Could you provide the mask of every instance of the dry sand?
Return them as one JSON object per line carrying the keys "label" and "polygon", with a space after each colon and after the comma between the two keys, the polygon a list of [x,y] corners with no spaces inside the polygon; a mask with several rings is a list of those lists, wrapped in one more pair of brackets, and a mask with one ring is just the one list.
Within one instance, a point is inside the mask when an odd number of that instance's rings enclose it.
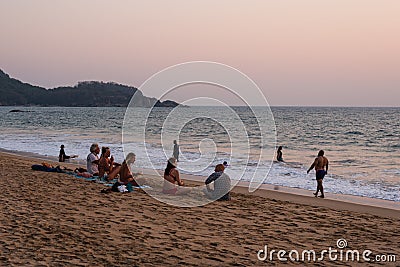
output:
{"label": "dry sand", "polygon": [[[0,223],[0,266],[230,266],[277,266],[283,264],[277,260],[262,262],[257,259],[257,252],[266,245],[271,249],[297,250],[312,249],[319,251],[330,247],[335,248],[338,238],[346,238],[349,249],[370,250],[375,254],[395,254],[400,265],[399,211],[373,208],[368,212],[368,207],[353,204],[320,200],[309,197],[305,200],[283,193],[266,191],[258,194],[263,196],[233,193],[233,200],[229,202],[215,202],[203,207],[189,208],[172,207],[159,202],[143,192],[101,194],[102,185],[77,179],[69,175],[31,171],[30,165],[43,161],[36,159],[29,159],[0,153],[1,212]],[[319,262],[289,262],[289,265],[342,266],[357,266],[355,262],[325,261]]]}

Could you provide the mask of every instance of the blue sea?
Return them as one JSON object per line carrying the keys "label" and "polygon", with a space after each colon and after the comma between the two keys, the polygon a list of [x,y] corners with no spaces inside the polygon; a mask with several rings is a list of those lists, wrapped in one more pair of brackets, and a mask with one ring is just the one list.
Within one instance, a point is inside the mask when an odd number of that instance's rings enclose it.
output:
{"label": "blue sea", "polygon": [[[178,139],[181,151],[179,167],[183,173],[205,176],[210,174],[216,164],[226,160],[230,165],[226,171],[232,178],[246,181],[251,180],[252,170],[258,169],[257,174],[268,174],[264,182],[270,184],[310,190],[315,190],[314,172],[307,175],[306,171],[313,161],[319,150],[323,149],[330,162],[329,172],[324,181],[326,192],[354,195],[400,202],[400,108],[298,107],[271,107],[274,125],[268,124],[270,129],[260,128],[248,108],[236,107],[232,109],[238,116],[234,116],[224,107],[188,107],[179,113],[171,115],[172,109],[166,108],[157,108],[152,111],[144,126],[140,123],[146,115],[148,110],[144,108],[134,108],[129,111],[134,118],[129,121],[131,128],[137,130],[136,134],[122,136],[126,109],[118,107],[112,108],[86,107],[82,108],[60,107],[0,107],[0,129],[1,133],[0,148],[57,157],[60,145],[64,143],[66,153],[79,155],[78,159],[70,161],[83,163],[92,143],[98,143],[102,146],[109,146],[117,161],[123,161],[123,140],[137,155],[136,167],[164,169],[167,158],[172,155],[172,139]],[[232,141],[232,132],[242,123],[248,137],[247,142],[236,139]],[[272,161],[275,144],[283,146],[283,155],[285,162]],[[268,108],[256,107],[252,110],[260,117],[271,120]],[[269,138],[266,143],[260,141],[260,135],[268,131],[268,137],[276,136],[276,144],[274,138]],[[174,125],[178,117],[188,118],[183,125]],[[209,120],[211,114],[221,116],[221,121]],[[260,150],[264,146],[268,152],[260,158]],[[248,169],[242,175],[238,175],[243,168],[244,163]],[[142,158],[151,157],[151,166]],[[19,109],[27,112],[8,112],[13,109]],[[145,140],[146,152],[140,149]],[[142,130],[146,140],[140,138]],[[135,117],[139,125],[135,125]]]}

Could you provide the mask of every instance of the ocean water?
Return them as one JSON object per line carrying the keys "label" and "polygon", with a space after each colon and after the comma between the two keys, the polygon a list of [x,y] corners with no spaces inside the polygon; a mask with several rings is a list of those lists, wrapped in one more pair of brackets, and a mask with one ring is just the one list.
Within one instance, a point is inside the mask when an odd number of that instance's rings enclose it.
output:
{"label": "ocean water", "polygon": [[[250,180],[253,175],[268,174],[264,182],[269,184],[314,190],[316,186],[314,172],[307,175],[306,171],[313,161],[319,150],[323,148],[330,162],[329,173],[324,180],[325,191],[329,192],[363,196],[400,202],[400,108],[350,108],[328,107],[271,107],[273,118],[266,108],[258,107],[251,110],[239,106],[229,110],[223,107],[194,107],[186,108],[176,113],[171,113],[173,109],[161,108],[152,110],[145,124],[141,123],[147,115],[147,109],[139,108],[131,109],[130,130],[136,133],[122,135],[126,108],[108,108],[24,107],[0,107],[1,120],[0,125],[0,148],[17,151],[29,152],[50,156],[57,156],[61,144],[65,145],[66,154],[79,154],[79,159],[73,161],[84,163],[91,143],[98,143],[102,146],[109,146],[117,161],[123,161],[123,142],[137,154],[136,167],[164,169],[167,158],[172,155],[172,139],[180,140],[181,152],[179,166],[182,172],[205,176],[211,173],[215,165],[226,160],[230,165],[226,171],[233,179]],[[282,145],[285,163],[274,162],[270,168],[273,157],[275,133],[277,146]],[[262,121],[264,128],[259,128],[253,110]],[[246,140],[234,138],[244,129]],[[176,126],[177,118],[185,118],[184,123]],[[28,112],[9,113],[13,109],[20,109]],[[143,160],[147,155],[151,160],[151,166]],[[266,153],[260,158],[260,148],[265,149]],[[141,147],[143,143],[144,136],[146,152]],[[265,132],[267,139],[261,140],[260,135],[265,137]]]}

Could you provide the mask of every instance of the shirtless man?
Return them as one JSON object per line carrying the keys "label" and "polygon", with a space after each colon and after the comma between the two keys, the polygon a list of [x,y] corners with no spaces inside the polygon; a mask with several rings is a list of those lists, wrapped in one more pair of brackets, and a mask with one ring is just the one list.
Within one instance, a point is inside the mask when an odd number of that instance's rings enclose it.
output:
{"label": "shirtless man", "polygon": [[307,174],[315,167],[317,184],[317,189],[316,193],[313,193],[317,198],[319,190],[321,193],[320,198],[324,198],[323,185],[323,179],[326,174],[327,174],[328,168],[328,160],[324,155],[324,151],[320,150],[318,154],[318,156],[314,161],[313,163],[307,171]]}

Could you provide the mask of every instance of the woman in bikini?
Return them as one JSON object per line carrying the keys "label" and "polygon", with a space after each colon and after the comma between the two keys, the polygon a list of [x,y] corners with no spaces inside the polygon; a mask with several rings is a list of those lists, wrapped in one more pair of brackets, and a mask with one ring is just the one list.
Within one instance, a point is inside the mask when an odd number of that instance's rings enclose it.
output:
{"label": "woman in bikini", "polygon": [[[134,163],[136,159],[136,155],[133,153],[129,153],[126,158],[126,159],[122,164],[119,172],[120,176],[119,181],[121,184],[125,184],[131,183],[132,186],[139,186],[135,180],[134,177],[129,168],[129,165]],[[135,174],[138,175],[139,175],[139,173]]]}
{"label": "woman in bikini", "polygon": [[162,192],[165,194],[176,195],[180,195],[189,193],[191,191],[190,188],[183,188],[184,184],[182,180],[180,178],[179,171],[176,169],[177,165],[177,160],[174,158],[170,158],[167,163],[167,166],[164,172],[164,181],[163,188]]}
{"label": "woman in bikini", "polygon": [[135,189],[132,187],[138,187],[139,185],[135,180],[136,176],[140,175],[140,173],[138,173],[132,174],[129,168],[129,165],[134,163],[136,159],[136,155],[133,153],[129,153],[126,157],[119,170],[119,177],[118,181],[114,183],[110,191],[119,192],[119,188],[121,185],[125,185],[127,190],[131,192]]}

